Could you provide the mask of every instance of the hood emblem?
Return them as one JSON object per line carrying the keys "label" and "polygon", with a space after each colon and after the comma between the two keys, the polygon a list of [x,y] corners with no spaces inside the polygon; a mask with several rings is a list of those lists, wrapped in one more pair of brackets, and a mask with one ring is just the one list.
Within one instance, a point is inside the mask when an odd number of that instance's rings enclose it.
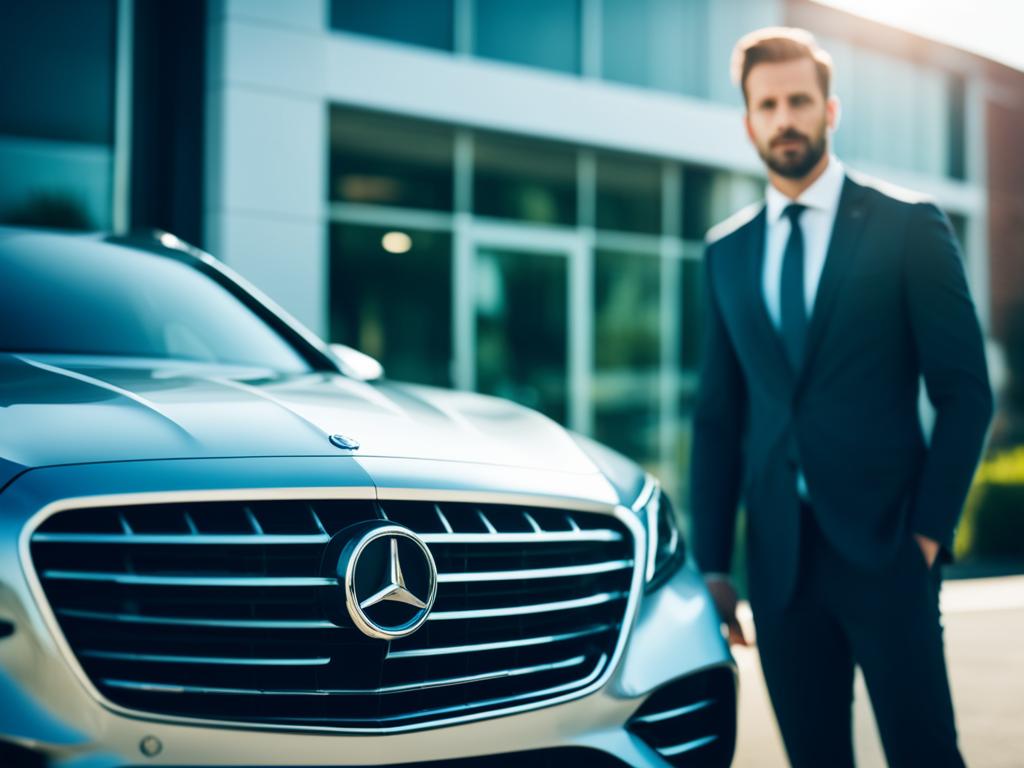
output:
{"label": "hood emblem", "polygon": [[337,573],[342,578],[348,615],[359,630],[369,637],[391,640],[412,634],[426,621],[436,596],[437,584],[436,566],[427,545],[411,529],[386,521],[379,521],[359,526],[362,530],[345,545],[338,562]]}
{"label": "hood emblem", "polygon": [[339,434],[333,434],[328,438],[332,444],[339,448],[347,450],[357,450],[360,446],[358,441],[350,437]]}

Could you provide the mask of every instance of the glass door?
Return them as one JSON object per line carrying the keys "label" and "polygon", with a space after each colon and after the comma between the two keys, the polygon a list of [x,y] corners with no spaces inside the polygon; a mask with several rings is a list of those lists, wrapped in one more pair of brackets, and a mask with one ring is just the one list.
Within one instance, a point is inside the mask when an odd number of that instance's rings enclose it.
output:
{"label": "glass door", "polygon": [[465,306],[462,315],[465,336],[471,336],[471,342],[462,346],[472,373],[472,389],[516,401],[573,428],[588,428],[589,392],[589,307],[579,299],[585,292],[585,252],[575,233],[540,232],[527,228],[498,225],[483,226],[475,223],[463,261],[463,287],[457,300]]}
{"label": "glass door", "polygon": [[475,366],[478,391],[510,399],[537,410],[564,424],[568,415],[568,295],[568,269],[565,254],[554,252],[544,253],[480,246],[476,250],[476,289],[474,298],[476,342]]}

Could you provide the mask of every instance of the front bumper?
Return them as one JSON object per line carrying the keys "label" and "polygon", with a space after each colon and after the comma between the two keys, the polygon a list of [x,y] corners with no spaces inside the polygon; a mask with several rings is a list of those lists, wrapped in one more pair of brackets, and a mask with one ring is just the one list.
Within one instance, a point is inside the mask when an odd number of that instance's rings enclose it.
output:
{"label": "front bumper", "polygon": [[[386,734],[345,734],[313,729],[241,728],[214,723],[198,725],[121,714],[103,705],[79,679],[33,595],[18,545],[26,521],[53,499],[114,493],[228,487],[285,487],[285,483],[329,487],[371,476],[377,486],[451,487],[456,476],[461,490],[499,490],[520,495],[527,489],[538,499],[573,498],[591,504],[607,501],[608,494],[593,482],[546,473],[463,467],[442,472],[421,462],[422,473],[409,472],[410,462],[364,459],[358,465],[315,459],[185,461],[42,469],[26,473],[0,495],[0,620],[11,623],[14,631],[0,642],[0,738],[45,757],[51,764],[68,766],[167,765],[373,765],[424,762],[567,747],[590,748],[634,766],[666,766],[665,758],[627,726],[655,691],[670,691],[670,684],[714,668],[732,669],[732,662],[700,576],[688,564],[657,591],[640,599],[625,646],[614,670],[599,690],[577,699],[524,712],[459,724]],[[735,703],[729,700],[716,709],[718,722],[709,727],[731,741],[734,730]],[[667,754],[681,744],[656,744]]]}

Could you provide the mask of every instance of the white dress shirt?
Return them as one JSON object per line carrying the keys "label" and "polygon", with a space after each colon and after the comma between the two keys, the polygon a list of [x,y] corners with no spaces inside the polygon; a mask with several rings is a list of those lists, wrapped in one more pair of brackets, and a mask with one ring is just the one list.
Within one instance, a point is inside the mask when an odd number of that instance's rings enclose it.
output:
{"label": "white dress shirt", "polygon": [[799,218],[804,240],[804,285],[808,321],[811,314],[825,262],[827,251],[845,177],[843,166],[836,157],[830,155],[826,168],[814,183],[801,193],[796,200],[791,200],[770,183],[766,188],[766,231],[762,283],[764,299],[770,317],[777,331],[781,331],[781,276],[784,251],[791,231],[790,219],[783,214],[786,207],[794,202],[807,206]]}
{"label": "white dress shirt", "polygon": [[[831,155],[825,169],[819,177],[793,201],[771,184],[767,185],[765,253],[762,278],[762,288],[767,311],[777,331],[781,332],[781,277],[784,252],[791,230],[790,219],[783,214],[787,206],[794,202],[806,206],[799,219],[804,241],[804,284],[807,315],[809,322],[825,262],[834,222],[845,177],[843,166],[835,156]],[[805,501],[811,501],[803,472],[798,470],[797,481],[798,494]]]}

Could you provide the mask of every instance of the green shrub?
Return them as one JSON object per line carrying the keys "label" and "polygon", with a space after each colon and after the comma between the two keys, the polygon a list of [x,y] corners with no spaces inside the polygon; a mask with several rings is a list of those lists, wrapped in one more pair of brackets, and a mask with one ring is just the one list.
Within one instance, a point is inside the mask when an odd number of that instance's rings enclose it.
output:
{"label": "green shrub", "polygon": [[973,482],[954,544],[956,560],[970,561],[987,560],[1024,560],[1024,445],[990,454],[980,465]]}

